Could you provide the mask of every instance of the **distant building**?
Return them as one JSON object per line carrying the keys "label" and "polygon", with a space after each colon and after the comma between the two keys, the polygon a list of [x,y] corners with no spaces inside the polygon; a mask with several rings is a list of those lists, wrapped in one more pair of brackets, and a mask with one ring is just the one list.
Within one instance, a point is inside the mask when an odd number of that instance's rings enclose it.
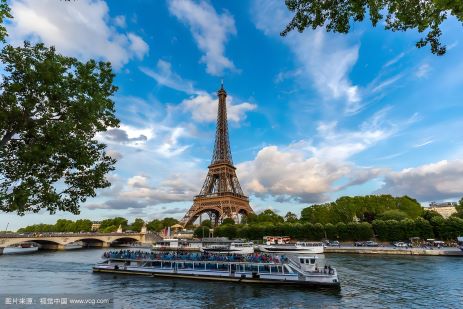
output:
{"label": "distant building", "polygon": [[429,205],[428,210],[437,212],[445,218],[449,217],[453,214],[457,212],[456,208],[457,204],[456,202],[445,202],[441,203],[431,202]]}
{"label": "distant building", "polygon": [[99,221],[94,221],[92,222],[91,231],[98,231],[98,230],[100,227],[101,226],[101,222]]}

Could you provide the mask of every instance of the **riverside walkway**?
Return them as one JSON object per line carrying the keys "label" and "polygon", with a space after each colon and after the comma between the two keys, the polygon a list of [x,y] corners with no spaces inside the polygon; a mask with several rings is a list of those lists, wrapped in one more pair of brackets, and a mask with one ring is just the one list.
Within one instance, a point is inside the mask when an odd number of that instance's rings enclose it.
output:
{"label": "riverside walkway", "polygon": [[416,255],[439,256],[456,256],[463,257],[463,252],[458,248],[443,248],[439,249],[435,248],[431,249],[421,248],[407,248],[385,247],[366,247],[344,246],[338,247],[326,247],[324,250],[325,253],[335,253],[358,254],[368,254],[391,255]]}

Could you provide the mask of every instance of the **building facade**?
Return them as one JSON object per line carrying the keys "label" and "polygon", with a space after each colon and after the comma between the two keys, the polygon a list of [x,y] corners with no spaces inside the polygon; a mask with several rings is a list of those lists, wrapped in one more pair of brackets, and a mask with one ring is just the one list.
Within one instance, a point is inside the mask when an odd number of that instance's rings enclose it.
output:
{"label": "building facade", "polygon": [[447,202],[439,203],[433,202],[429,204],[428,210],[437,212],[445,218],[449,217],[453,214],[457,212],[456,208],[457,204],[456,202]]}

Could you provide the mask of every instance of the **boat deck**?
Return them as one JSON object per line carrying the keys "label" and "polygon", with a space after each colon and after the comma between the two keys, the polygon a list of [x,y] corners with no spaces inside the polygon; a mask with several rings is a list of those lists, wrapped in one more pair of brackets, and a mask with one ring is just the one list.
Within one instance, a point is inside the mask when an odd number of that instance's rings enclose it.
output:
{"label": "boat deck", "polygon": [[307,273],[298,270],[286,263],[272,261],[264,262],[228,261],[221,261],[217,260],[209,261],[175,260],[111,258],[102,263],[97,264],[93,268],[94,272],[127,274],[128,275],[140,275],[156,277],[174,277],[207,280],[215,280],[235,282],[278,284],[330,287],[338,288],[340,286],[337,275],[334,271],[329,273],[322,271]]}

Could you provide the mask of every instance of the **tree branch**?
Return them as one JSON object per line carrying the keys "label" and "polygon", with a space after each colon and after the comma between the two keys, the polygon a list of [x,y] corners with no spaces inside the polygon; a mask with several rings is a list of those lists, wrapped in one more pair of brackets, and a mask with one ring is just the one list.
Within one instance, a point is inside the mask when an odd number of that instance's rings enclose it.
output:
{"label": "tree branch", "polygon": [[12,138],[15,132],[11,131],[7,132],[5,133],[7,134],[5,134],[0,142],[0,145],[2,149]]}

